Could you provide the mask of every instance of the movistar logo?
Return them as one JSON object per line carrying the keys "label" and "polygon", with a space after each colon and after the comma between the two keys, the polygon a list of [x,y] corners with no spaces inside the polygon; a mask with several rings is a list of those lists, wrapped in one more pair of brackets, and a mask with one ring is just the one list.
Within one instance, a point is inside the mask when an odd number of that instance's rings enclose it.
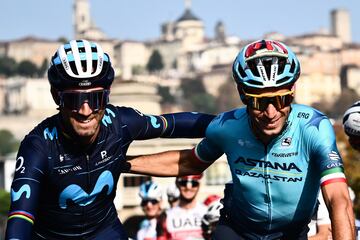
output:
{"label": "movistar logo", "polygon": [[151,125],[155,128],[159,128],[160,127],[160,123],[157,123],[157,118],[151,115],[148,115],[149,118],[150,116]]}
{"label": "movistar logo", "polygon": [[93,190],[90,194],[86,193],[79,185],[73,184],[70,185],[63,190],[60,195],[59,200],[59,205],[62,209],[66,209],[67,207],[67,200],[71,200],[75,203],[81,206],[85,206],[91,204],[95,199],[100,192],[106,187],[108,188],[106,194],[110,195],[114,186],[114,181],[112,173],[107,170],[100,174],[100,175],[97,180],[97,181]]}
{"label": "movistar logo", "polygon": [[102,122],[107,128],[108,124],[112,124],[112,121],[110,115],[113,117],[115,117],[116,116],[114,112],[108,108],[106,108],[105,111],[106,112],[103,117],[102,120]]}
{"label": "movistar logo", "polygon": [[17,191],[13,191],[15,190],[11,189],[11,198],[13,202],[19,200],[22,195],[25,192],[26,193],[25,196],[28,200],[30,198],[31,192],[30,186],[27,184],[23,184],[25,185],[22,185],[20,189]]}
{"label": "movistar logo", "polygon": [[271,169],[288,171],[295,170],[298,172],[302,172],[296,165],[295,163],[282,163],[274,162],[274,163],[266,161],[261,160],[251,159],[250,158],[246,159],[244,157],[240,157],[233,163],[237,164],[242,163],[248,166],[264,168],[271,168]]}
{"label": "movistar logo", "polygon": [[46,128],[43,133],[45,139],[46,141],[48,137],[49,139],[52,140],[55,138],[58,139],[58,136],[57,129],[55,126],[51,131],[51,133],[49,129],[50,128]]}

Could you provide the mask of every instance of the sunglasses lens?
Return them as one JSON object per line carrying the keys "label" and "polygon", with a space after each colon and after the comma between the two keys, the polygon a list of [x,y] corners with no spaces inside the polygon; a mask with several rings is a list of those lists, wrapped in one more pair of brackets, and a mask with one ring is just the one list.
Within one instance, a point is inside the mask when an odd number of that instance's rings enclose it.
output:
{"label": "sunglasses lens", "polygon": [[158,203],[159,203],[159,201],[155,199],[145,199],[147,200],[142,200],[141,205],[141,206],[145,206],[150,203],[152,204],[150,205],[154,205]]}
{"label": "sunglasses lens", "polygon": [[186,186],[191,185],[191,187],[195,187],[199,186],[199,181],[193,180],[181,180],[177,183],[179,183],[179,185],[183,187],[188,187]]}
{"label": "sunglasses lens", "polygon": [[254,109],[261,111],[265,111],[270,103],[278,110],[280,110],[285,107],[290,105],[293,99],[293,95],[292,94],[288,94],[288,95],[281,96],[267,97],[248,97],[247,100],[249,106]]}
{"label": "sunglasses lens", "polygon": [[108,90],[100,90],[102,91],[84,92],[61,92],[59,96],[60,96],[60,104],[61,106],[73,111],[78,111],[85,102],[88,103],[89,107],[94,111],[98,111],[99,109],[103,109],[108,102],[109,98],[109,95],[110,91]]}

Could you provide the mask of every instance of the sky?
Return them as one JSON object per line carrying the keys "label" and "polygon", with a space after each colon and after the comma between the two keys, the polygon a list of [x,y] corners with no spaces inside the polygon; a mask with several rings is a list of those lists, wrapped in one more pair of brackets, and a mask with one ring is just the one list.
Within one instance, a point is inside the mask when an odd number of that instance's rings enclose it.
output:
{"label": "sky", "polygon": [[[248,39],[261,38],[265,33],[278,32],[288,36],[294,36],[316,32],[322,28],[330,29],[330,11],[336,8],[342,8],[349,11],[351,19],[352,40],[360,44],[360,0],[354,0],[265,0],[249,1],[241,0],[192,0],[191,5],[192,12],[204,22],[206,37],[213,37],[215,24],[220,20],[224,23],[227,35],[236,36],[244,40]],[[123,40],[136,40],[140,41],[156,39],[160,36],[162,23],[169,21],[174,21],[181,16],[185,8],[184,0],[90,0],[91,14],[96,26],[103,30],[108,37]],[[0,0],[1,11],[0,16],[0,41],[9,41],[31,36],[52,40],[62,37],[69,39],[73,38],[73,6],[74,0],[35,0],[31,1],[17,0]]]}

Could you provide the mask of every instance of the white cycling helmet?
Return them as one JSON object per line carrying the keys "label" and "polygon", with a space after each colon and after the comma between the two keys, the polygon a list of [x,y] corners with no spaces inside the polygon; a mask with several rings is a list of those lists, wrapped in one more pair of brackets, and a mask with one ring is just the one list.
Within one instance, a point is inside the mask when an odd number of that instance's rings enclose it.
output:
{"label": "white cycling helmet", "polygon": [[110,58],[107,53],[104,52],[99,44],[85,40],[71,40],[71,41],[60,46],[52,58],[48,72],[48,79],[52,87],[59,91],[62,91],[68,89],[86,89],[96,87],[102,87],[106,89],[109,89],[114,79],[114,70],[111,65]]}
{"label": "white cycling helmet", "polygon": [[343,117],[343,124],[345,132],[348,135],[356,136],[360,136],[360,101],[357,101],[346,111]]}
{"label": "white cycling helmet", "polygon": [[173,201],[179,198],[180,196],[180,192],[178,188],[175,183],[170,184],[167,188],[167,192],[166,190],[167,196],[169,201]]}
{"label": "white cycling helmet", "polygon": [[139,196],[140,196],[142,200],[149,199],[155,199],[160,201],[162,198],[162,191],[160,187],[157,183],[151,181],[147,181],[140,186]]}

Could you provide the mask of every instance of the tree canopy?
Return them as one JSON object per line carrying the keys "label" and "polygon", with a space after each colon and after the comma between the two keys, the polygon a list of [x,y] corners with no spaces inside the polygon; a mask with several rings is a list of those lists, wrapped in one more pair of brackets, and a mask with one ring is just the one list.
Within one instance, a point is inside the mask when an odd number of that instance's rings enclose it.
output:
{"label": "tree canopy", "polygon": [[164,67],[164,66],[161,54],[160,53],[158,50],[154,50],[151,55],[147,64],[146,67],[147,70],[152,73],[158,71],[162,70]]}

